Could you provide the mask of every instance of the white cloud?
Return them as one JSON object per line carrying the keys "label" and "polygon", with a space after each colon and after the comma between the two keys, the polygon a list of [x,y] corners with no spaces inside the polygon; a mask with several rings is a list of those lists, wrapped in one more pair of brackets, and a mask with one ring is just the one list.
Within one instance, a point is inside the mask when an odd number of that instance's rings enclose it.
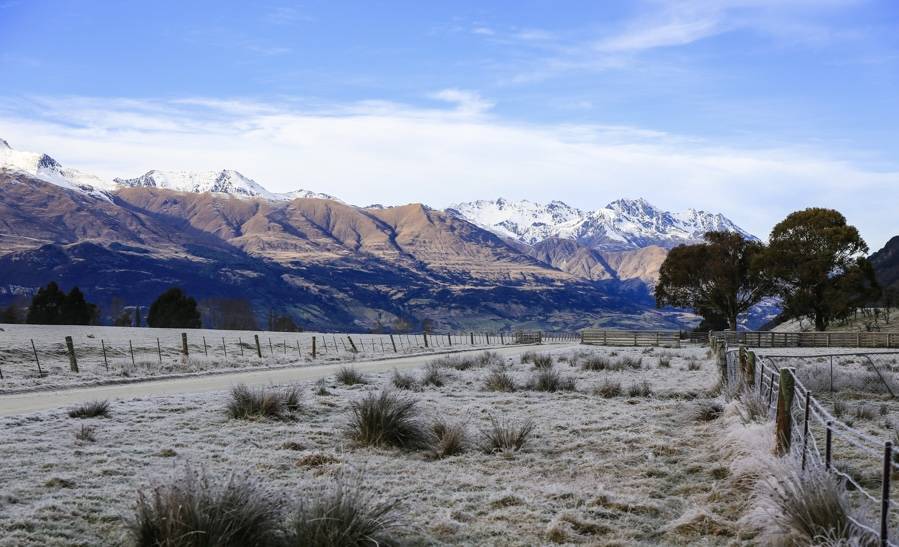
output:
{"label": "white cloud", "polygon": [[678,210],[690,207],[722,212],[761,237],[788,212],[813,205],[840,208],[875,248],[895,234],[894,205],[899,199],[899,171],[875,172],[819,152],[784,148],[750,149],[711,145],[701,140],[643,129],[617,126],[519,124],[483,115],[485,100],[472,92],[445,90],[434,96],[454,104],[455,109],[419,108],[390,102],[367,102],[316,108],[235,100],[228,101],[197,99],[146,101],[80,98],[0,101],[0,135],[16,148],[49,153],[66,165],[108,177],[133,177],[153,168],[201,170],[235,168],[277,192],[301,187],[331,193],[355,204],[423,202],[440,207],[459,201],[500,196],[538,200],[561,199],[579,207],[599,207],[618,197],[644,197],[662,207]]}
{"label": "white cloud", "polygon": [[438,91],[430,95],[431,98],[450,103],[455,104],[458,112],[468,115],[480,114],[489,110],[494,106],[494,103],[485,99],[475,92],[452,88]]}

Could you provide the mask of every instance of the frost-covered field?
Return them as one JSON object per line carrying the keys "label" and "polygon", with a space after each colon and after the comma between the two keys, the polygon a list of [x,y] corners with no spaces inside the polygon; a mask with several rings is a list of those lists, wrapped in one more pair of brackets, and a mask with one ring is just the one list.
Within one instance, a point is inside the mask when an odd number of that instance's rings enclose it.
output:
{"label": "frost-covered field", "polygon": [[[1,325],[0,330],[0,393],[31,389],[43,389],[223,370],[306,365],[427,353],[472,347],[472,334],[430,335],[426,349],[422,335],[390,335],[237,331],[83,326]],[[502,338],[474,333],[474,347],[491,347],[511,342],[507,334]],[[71,372],[65,342],[65,336],[72,336],[79,368],[79,373]],[[181,353],[181,332],[187,332],[189,355],[186,359]],[[312,357],[312,338],[316,337],[316,359]],[[258,357],[255,336],[259,337],[262,358]]]}
{"label": "frost-covered field", "polygon": [[[399,500],[401,526],[393,535],[411,544],[534,545],[551,543],[724,545],[745,543],[734,524],[745,501],[727,492],[728,464],[720,459],[718,422],[700,419],[701,410],[714,409],[708,392],[718,380],[716,368],[703,349],[652,350],[591,348],[573,351],[549,346],[561,376],[575,380],[575,390],[551,393],[522,389],[535,375],[534,366],[509,357],[503,365],[520,389],[514,392],[485,391],[485,380],[498,365],[460,370],[441,368],[445,384],[396,392],[415,400],[423,422],[439,418],[464,423],[470,447],[462,454],[438,460],[429,459],[423,451],[359,447],[345,435],[352,401],[392,386],[392,373],[368,373],[366,384],[345,386],[328,377],[324,396],[315,382],[301,383],[302,409],[294,420],[236,420],[226,417],[227,392],[111,402],[109,418],[70,419],[67,409],[0,419],[5,441],[0,446],[0,545],[106,545],[126,542],[124,520],[131,515],[138,491],[181,474],[187,463],[222,481],[232,473],[246,473],[273,490],[297,500],[341,474],[358,476],[379,498]],[[486,453],[476,447],[491,416],[518,422],[534,419],[535,433],[521,451],[503,455]],[[591,356],[607,356],[613,364],[631,356],[631,365],[619,370],[584,370],[579,366]],[[604,397],[593,390],[619,382],[624,393]],[[75,439],[82,426],[94,427],[94,442]],[[652,392],[629,395],[629,389],[646,381]]]}

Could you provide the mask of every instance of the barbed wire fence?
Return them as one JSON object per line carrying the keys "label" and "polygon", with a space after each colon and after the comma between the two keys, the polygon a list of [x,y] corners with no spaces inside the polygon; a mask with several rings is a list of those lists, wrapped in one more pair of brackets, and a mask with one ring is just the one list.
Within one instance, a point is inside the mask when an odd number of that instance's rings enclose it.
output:
{"label": "barbed wire fence", "polygon": [[556,332],[478,332],[434,334],[381,334],[363,335],[341,334],[263,333],[244,336],[221,330],[214,336],[182,332],[176,337],[79,337],[77,341],[70,335],[52,343],[46,339],[25,339],[5,342],[0,347],[0,381],[22,376],[43,378],[58,373],[79,374],[86,371],[98,374],[185,372],[208,368],[215,364],[235,367],[310,362],[318,360],[349,359],[364,356],[385,356],[481,347],[486,349],[510,345],[567,343],[580,341],[580,334]]}
{"label": "barbed wire fence", "polygon": [[891,399],[895,398],[894,387],[881,369],[876,366],[872,356],[899,355],[899,352],[866,352],[802,355],[769,355],[757,353],[742,346],[729,348],[727,339],[712,337],[710,342],[721,367],[722,376],[731,388],[741,389],[765,405],[769,418],[775,421],[775,445],[778,455],[794,457],[803,471],[813,468],[823,469],[845,482],[847,495],[856,511],[847,517],[859,531],[884,546],[897,546],[891,537],[896,537],[899,504],[892,499],[892,477],[899,469],[899,452],[892,439],[882,439],[861,431],[835,416],[801,380],[796,368],[782,365],[787,360],[812,360],[829,364],[829,389],[833,394],[834,358],[858,357],[867,362],[876,380]]}

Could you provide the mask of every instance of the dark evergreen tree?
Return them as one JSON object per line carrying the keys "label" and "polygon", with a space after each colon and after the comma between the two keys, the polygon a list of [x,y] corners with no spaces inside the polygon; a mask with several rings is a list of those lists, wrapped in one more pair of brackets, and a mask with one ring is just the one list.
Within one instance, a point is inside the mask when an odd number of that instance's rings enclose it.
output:
{"label": "dark evergreen tree", "polygon": [[26,320],[27,324],[46,324],[51,325],[60,324],[61,311],[66,297],[65,293],[61,290],[55,282],[51,282],[45,287],[41,287],[33,297],[27,313]]}
{"label": "dark evergreen tree", "polygon": [[170,288],[158,297],[150,307],[147,317],[148,326],[156,328],[201,328],[201,318],[195,299],[187,295],[179,288]]}

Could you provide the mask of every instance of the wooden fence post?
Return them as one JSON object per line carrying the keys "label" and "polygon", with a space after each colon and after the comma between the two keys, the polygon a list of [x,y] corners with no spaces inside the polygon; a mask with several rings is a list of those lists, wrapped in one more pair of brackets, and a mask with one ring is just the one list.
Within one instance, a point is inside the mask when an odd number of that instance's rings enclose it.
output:
{"label": "wooden fence post", "polygon": [[68,354],[70,365],[70,370],[73,372],[78,373],[79,369],[76,356],[72,336],[66,336],[65,339]]}
{"label": "wooden fence post", "polygon": [[227,358],[227,352],[225,339],[226,338],[222,337],[223,347],[224,357]]}
{"label": "wooden fence post", "polygon": [[204,350],[204,354],[208,357],[208,347],[205,338],[205,336],[202,337],[202,338]]}
{"label": "wooden fence post", "polygon": [[755,377],[756,365],[757,357],[754,351],[747,351],[747,383],[750,387],[754,386],[755,382]]}
{"label": "wooden fence post", "polygon": [[34,355],[36,362],[39,375],[39,377],[43,377],[43,375],[35,345],[33,341],[33,339],[31,339],[31,343],[33,350]]}
{"label": "wooden fence post", "polygon": [[242,358],[244,355],[244,350],[241,337],[239,337],[239,344],[240,354]]}
{"label": "wooden fence post", "polygon": [[892,441],[885,441],[884,447],[882,485],[880,535],[880,542],[883,547],[889,545],[888,538],[888,527],[890,503],[890,492],[892,469]]}
{"label": "wooden fence post", "polygon": [[474,336],[473,332],[470,332],[470,335],[471,345],[474,345]]}
{"label": "wooden fence post", "polygon": [[423,333],[424,346],[426,349],[430,347],[429,346],[427,331]]}
{"label": "wooden fence post", "polygon": [[313,335],[312,340],[312,358],[316,360],[317,354],[317,337]]}
{"label": "wooden fence post", "polygon": [[157,336],[156,341],[157,339],[158,358],[160,364],[162,363],[161,350],[161,346],[159,338]]}
{"label": "wooden fence post", "polygon": [[449,334],[447,335],[449,346],[452,347],[452,338],[451,334]]}
{"label": "wooden fence post", "polygon": [[184,356],[188,356],[189,354],[187,336],[186,332],[181,334],[182,342],[182,355]]}
{"label": "wooden fence post", "polygon": [[395,353],[397,353],[397,348],[393,333],[389,335],[394,352]]}
{"label": "wooden fence post", "polygon": [[273,350],[273,346],[271,338],[269,337],[268,339],[270,347],[270,353],[272,357],[274,354]]}
{"label": "wooden fence post", "polygon": [[258,334],[254,334],[254,337],[257,351],[257,355],[259,358],[263,358],[262,357],[261,347]]}
{"label": "wooden fence post", "polygon": [[794,389],[795,381],[792,369],[785,367],[780,368],[779,385],[779,391],[777,403],[776,418],[776,425],[775,429],[776,433],[776,451],[779,456],[783,456],[789,453],[791,444],[792,426],[792,404],[794,396]]}
{"label": "wooden fence post", "polygon": [[[347,336],[347,338],[349,342],[352,349],[353,353],[358,353],[357,347],[351,337],[352,336]],[[427,340],[425,343],[427,347]]]}
{"label": "wooden fence post", "polygon": [[131,340],[129,340],[129,347],[132,360],[132,366],[136,366],[135,358],[134,354],[133,345]]}
{"label": "wooden fence post", "polygon": [[107,355],[105,346],[105,342],[101,339],[101,345],[105,368],[108,373],[109,369]]}

